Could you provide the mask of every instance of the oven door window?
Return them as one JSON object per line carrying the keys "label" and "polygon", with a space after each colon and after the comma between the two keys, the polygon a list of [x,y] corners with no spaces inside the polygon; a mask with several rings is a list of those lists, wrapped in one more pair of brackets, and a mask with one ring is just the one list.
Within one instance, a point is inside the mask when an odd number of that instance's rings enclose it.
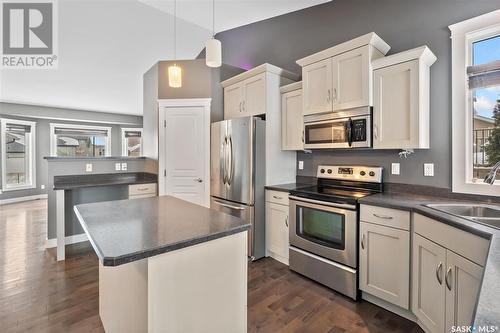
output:
{"label": "oven door window", "polygon": [[307,207],[297,206],[297,214],[298,220],[296,232],[298,236],[318,244],[332,248],[343,250],[345,249],[345,216],[334,212],[326,211]]}
{"label": "oven door window", "polygon": [[330,122],[319,124],[311,124],[305,126],[305,143],[308,144],[338,143],[344,143],[348,141],[347,134],[347,121],[340,121],[336,122]]}

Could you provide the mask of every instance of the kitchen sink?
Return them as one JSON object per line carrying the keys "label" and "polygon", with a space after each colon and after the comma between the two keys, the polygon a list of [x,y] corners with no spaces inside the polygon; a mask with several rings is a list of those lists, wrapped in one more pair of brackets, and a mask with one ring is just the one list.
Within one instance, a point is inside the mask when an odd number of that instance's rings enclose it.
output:
{"label": "kitchen sink", "polygon": [[479,223],[487,225],[494,228],[500,229],[500,206],[495,206],[483,204],[428,204],[424,206],[449,214],[472,220]]}

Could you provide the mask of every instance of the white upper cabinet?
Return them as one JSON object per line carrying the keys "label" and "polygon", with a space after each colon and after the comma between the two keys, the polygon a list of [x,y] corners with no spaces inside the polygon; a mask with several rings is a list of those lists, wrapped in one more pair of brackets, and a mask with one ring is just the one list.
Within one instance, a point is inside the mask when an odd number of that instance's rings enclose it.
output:
{"label": "white upper cabinet", "polygon": [[303,79],[303,114],[306,115],[327,112],[332,110],[332,94],[333,84],[332,59],[329,58],[304,67],[302,71]]}
{"label": "white upper cabinet", "polygon": [[333,106],[333,110],[340,110],[371,105],[369,92],[370,88],[369,78],[370,72],[369,47],[362,47],[344,53],[337,56],[333,57],[333,89],[332,94]]}
{"label": "white upper cabinet", "polygon": [[302,98],[302,82],[297,82],[280,88],[281,94],[281,118],[282,122],[281,126],[282,138],[282,150],[303,150],[304,141],[303,130]]}
{"label": "white upper cabinet", "polygon": [[416,149],[429,148],[430,136],[430,98],[430,67],[438,58],[424,45],[418,48],[375,60],[372,64],[373,68],[373,145],[375,149]]}
{"label": "white upper cabinet", "polygon": [[299,60],[296,62],[302,67],[303,87],[303,114],[308,115],[335,111],[345,109],[372,105],[371,90],[372,92],[371,62],[385,55],[391,47],[374,33],[370,33],[319,52]]}
{"label": "white upper cabinet", "polygon": [[279,99],[276,103],[274,98],[279,96],[279,86],[297,81],[299,76],[275,66],[268,64],[263,64],[248,71],[235,76],[221,83],[224,89],[224,119],[229,119],[247,116],[262,115],[266,114],[269,108],[274,108],[279,105]]}

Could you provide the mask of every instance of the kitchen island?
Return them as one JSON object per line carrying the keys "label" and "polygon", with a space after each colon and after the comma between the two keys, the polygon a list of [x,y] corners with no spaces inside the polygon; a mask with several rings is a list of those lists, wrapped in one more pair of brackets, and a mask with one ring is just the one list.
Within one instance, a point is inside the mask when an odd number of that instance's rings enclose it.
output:
{"label": "kitchen island", "polygon": [[247,230],[251,225],[237,218],[169,196],[105,202],[78,205],[73,208],[99,259],[99,313],[106,332],[246,332],[247,294]]}

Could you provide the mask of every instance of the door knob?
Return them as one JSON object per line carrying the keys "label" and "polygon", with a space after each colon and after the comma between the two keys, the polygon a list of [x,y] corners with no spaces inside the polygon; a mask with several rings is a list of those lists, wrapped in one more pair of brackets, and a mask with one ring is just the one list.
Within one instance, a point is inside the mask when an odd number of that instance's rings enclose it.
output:
{"label": "door knob", "polygon": [[203,179],[199,178],[195,178],[197,179],[194,179],[194,181],[201,183],[203,182]]}

